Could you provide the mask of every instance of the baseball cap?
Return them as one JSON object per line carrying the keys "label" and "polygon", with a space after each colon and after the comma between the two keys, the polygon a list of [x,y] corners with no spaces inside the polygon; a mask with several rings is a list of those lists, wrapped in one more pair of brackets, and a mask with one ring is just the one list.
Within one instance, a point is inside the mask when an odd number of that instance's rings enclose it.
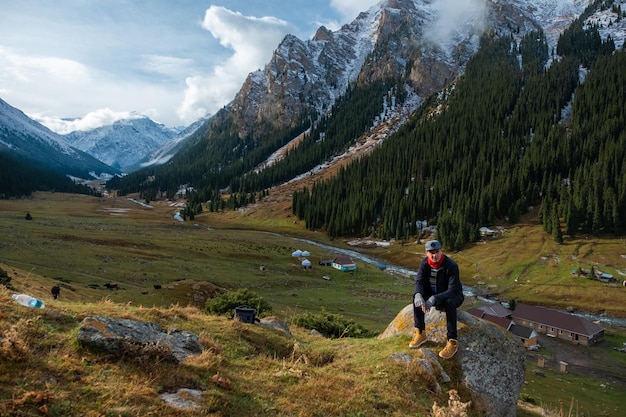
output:
{"label": "baseball cap", "polygon": [[439,241],[437,240],[432,240],[425,243],[425,250],[428,251],[436,250],[441,249],[441,245]]}

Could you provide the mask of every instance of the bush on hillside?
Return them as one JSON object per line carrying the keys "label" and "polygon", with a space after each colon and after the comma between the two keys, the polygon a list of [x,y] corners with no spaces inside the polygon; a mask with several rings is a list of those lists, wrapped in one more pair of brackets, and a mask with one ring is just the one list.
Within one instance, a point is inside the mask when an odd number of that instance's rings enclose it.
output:
{"label": "bush on hillside", "polygon": [[303,313],[295,316],[289,321],[294,325],[319,332],[325,336],[330,338],[353,337],[358,338],[371,337],[373,334],[362,326],[351,320],[349,320],[340,315],[326,312],[316,313],[318,314],[308,313]]}
{"label": "bush on hillside", "polygon": [[246,306],[253,307],[256,311],[256,315],[260,317],[272,312],[272,306],[259,295],[247,289],[240,289],[240,290],[225,292],[207,301],[205,305],[205,310],[211,314],[232,314],[237,306]]}

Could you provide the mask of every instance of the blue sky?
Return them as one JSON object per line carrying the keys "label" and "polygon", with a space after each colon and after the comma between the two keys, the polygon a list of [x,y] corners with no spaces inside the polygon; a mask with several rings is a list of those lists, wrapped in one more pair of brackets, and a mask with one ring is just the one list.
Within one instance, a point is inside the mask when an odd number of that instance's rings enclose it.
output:
{"label": "blue sky", "polygon": [[[133,112],[142,113],[167,126],[187,125],[206,114],[211,114],[232,100],[249,72],[263,67],[284,35],[290,33],[304,40],[310,39],[321,24],[334,31],[380,0],[171,0],[25,0],[13,1],[3,0],[0,15],[0,98],[59,133],[90,129],[127,117]],[[76,118],[72,122],[60,118]]]}

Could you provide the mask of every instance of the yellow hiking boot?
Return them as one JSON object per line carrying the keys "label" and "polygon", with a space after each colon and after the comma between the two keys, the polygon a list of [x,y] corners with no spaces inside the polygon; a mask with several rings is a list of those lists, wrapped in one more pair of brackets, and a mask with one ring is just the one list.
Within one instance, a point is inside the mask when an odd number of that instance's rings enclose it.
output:
{"label": "yellow hiking boot", "polygon": [[449,339],[451,340],[448,340],[446,346],[439,352],[439,356],[444,359],[449,359],[453,357],[457,351],[458,349],[458,344],[457,340],[453,339]]}
{"label": "yellow hiking boot", "polygon": [[425,332],[421,332],[417,329],[415,329],[414,337],[413,338],[409,345],[409,348],[417,348],[423,344],[427,341],[427,338]]}

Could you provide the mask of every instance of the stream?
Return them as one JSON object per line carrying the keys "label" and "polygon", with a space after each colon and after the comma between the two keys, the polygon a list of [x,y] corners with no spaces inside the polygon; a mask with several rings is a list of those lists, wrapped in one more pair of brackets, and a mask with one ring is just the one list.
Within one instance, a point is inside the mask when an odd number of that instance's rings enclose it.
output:
{"label": "stream", "polygon": [[[340,248],[320,243],[306,239],[294,238],[295,241],[306,243],[331,251],[352,257],[361,261],[378,266],[384,265],[386,271],[406,277],[410,277],[416,275],[416,271],[402,267],[391,265],[383,260],[368,256],[353,250]],[[556,310],[565,313],[571,314],[594,322],[599,322],[613,326],[626,327],[626,318],[619,318],[582,312],[570,312],[563,310]],[[481,301],[488,303],[496,303],[499,301],[478,295],[481,291],[471,286],[463,285],[463,292],[466,297],[471,296],[475,297]]]}

